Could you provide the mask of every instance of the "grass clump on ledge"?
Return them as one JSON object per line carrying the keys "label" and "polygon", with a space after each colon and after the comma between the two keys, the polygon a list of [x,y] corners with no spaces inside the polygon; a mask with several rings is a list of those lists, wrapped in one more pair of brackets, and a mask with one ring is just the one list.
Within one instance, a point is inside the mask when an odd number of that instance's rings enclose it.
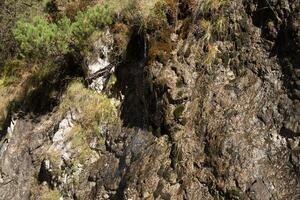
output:
{"label": "grass clump on ledge", "polygon": [[86,163],[93,153],[95,153],[91,148],[90,143],[96,140],[97,142],[96,146],[104,145],[105,141],[105,137],[108,131],[115,130],[121,127],[121,121],[118,114],[116,102],[109,98],[105,95],[89,89],[85,87],[81,81],[77,80],[71,82],[64,95],[61,103],[59,107],[59,113],[65,114],[71,111],[73,120],[72,119],[73,126],[69,135],[71,143],[74,148],[80,148],[80,150],[76,156],[76,160],[73,162],[78,162],[83,164]]}
{"label": "grass clump on ledge", "polygon": [[71,110],[70,109],[74,110],[75,109],[77,113],[75,117],[75,126],[79,126],[86,134],[92,134],[99,133],[100,126],[112,126],[116,125],[121,122],[118,117],[117,109],[115,103],[110,99],[104,95],[92,90],[85,88],[83,84],[79,81],[73,81],[69,86],[67,90],[60,106],[60,110],[63,114]]}
{"label": "grass clump on ledge", "polygon": [[197,0],[194,8],[193,9],[194,21],[196,25],[197,29],[197,36],[199,40],[198,48],[202,50],[197,52],[197,58],[199,65],[206,67],[209,71],[213,70],[212,66],[213,66],[220,52],[218,48],[218,44],[217,41],[223,41],[227,40],[227,37],[230,32],[230,14],[226,11],[231,7],[230,1],[226,0]]}

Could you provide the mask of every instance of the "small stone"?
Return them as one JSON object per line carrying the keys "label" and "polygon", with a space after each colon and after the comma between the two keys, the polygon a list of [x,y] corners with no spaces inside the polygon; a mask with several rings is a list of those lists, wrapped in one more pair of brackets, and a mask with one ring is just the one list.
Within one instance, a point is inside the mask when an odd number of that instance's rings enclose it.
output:
{"label": "small stone", "polygon": [[176,184],[177,182],[177,174],[173,172],[171,172],[169,176],[169,182],[172,184]]}
{"label": "small stone", "polygon": [[300,69],[295,69],[295,73],[298,78],[300,78]]}
{"label": "small stone", "polygon": [[176,42],[178,38],[178,35],[174,33],[172,33],[171,36],[171,40],[172,42]]}
{"label": "small stone", "polygon": [[143,198],[149,198],[150,197],[150,193],[146,191],[146,192],[143,193]]}
{"label": "small stone", "polygon": [[262,182],[264,181],[259,180],[257,181],[251,186],[250,191],[250,195],[251,199],[253,199],[268,200],[272,197],[268,189],[264,183]]}

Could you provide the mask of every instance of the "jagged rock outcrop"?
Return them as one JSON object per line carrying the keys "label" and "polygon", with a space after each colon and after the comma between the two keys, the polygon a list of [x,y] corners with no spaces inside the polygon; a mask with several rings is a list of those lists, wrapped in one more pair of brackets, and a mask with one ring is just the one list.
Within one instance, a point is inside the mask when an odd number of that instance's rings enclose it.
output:
{"label": "jagged rock outcrop", "polygon": [[[217,199],[281,200],[300,198],[300,157],[299,56],[299,35],[300,31],[299,18],[299,1],[235,1],[222,10],[228,21],[226,30],[220,35],[212,32],[210,37],[214,37],[214,43],[207,42],[208,33],[203,28],[204,18],[210,18],[210,14],[197,15],[191,12],[193,4],[189,1],[180,1],[176,15],[170,11],[167,22],[157,29],[146,32],[140,32],[133,27],[125,54],[121,62],[114,65],[118,97],[121,105],[116,105],[123,123],[111,126],[104,124],[96,129],[102,137],[90,136],[84,142],[73,133],[72,129],[81,110],[71,109],[62,115],[56,107],[50,112],[33,118],[28,115],[18,116],[9,136],[3,138],[0,147],[0,199],[43,199],[44,186],[58,190],[58,197],[65,199]],[[90,70],[86,74],[89,78],[94,73],[109,66],[113,59],[107,52],[112,49],[113,37],[108,31],[107,34],[99,36],[92,55],[86,59]],[[100,76],[89,86],[99,92],[104,89],[109,78]],[[111,67],[106,75],[114,73]],[[93,57],[97,61],[93,66]]]}

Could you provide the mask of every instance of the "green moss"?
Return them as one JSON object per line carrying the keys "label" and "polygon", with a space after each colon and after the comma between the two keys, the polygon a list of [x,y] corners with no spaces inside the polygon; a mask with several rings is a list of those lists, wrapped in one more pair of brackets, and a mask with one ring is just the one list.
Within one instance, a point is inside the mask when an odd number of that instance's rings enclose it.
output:
{"label": "green moss", "polygon": [[187,124],[188,120],[186,118],[182,118],[180,121],[180,124],[184,126]]}
{"label": "green moss", "polygon": [[113,93],[116,86],[117,80],[117,76],[116,78],[115,74],[112,74],[109,78],[109,80],[105,88],[105,90],[106,90],[108,94],[112,94]]}
{"label": "green moss", "polygon": [[89,141],[95,137],[99,138],[98,139],[98,144],[101,145],[105,144],[105,139],[100,135],[98,131],[96,133],[96,128],[94,128],[94,131],[91,130],[86,127],[86,128],[77,124],[72,128],[70,137],[71,143],[73,148],[77,148],[80,149],[73,162],[76,164],[76,163],[80,163],[83,164],[90,158],[93,153],[93,152],[89,145]]}
{"label": "green moss", "polygon": [[228,66],[229,64],[230,59],[230,55],[228,53],[224,53],[223,55],[222,53],[222,60],[225,66]]}
{"label": "green moss", "polygon": [[176,87],[181,88],[184,86],[184,81],[182,79],[178,79],[180,80],[177,80],[176,85]]}
{"label": "green moss", "polygon": [[84,140],[86,139],[84,133],[84,131],[81,126],[76,126],[72,128],[72,145],[75,146],[83,146],[81,145],[85,144],[86,141]]}
{"label": "green moss", "polygon": [[98,142],[99,145],[104,145],[105,143],[105,138],[103,137],[99,137]]}
{"label": "green moss", "polygon": [[177,120],[181,118],[182,114],[185,109],[185,106],[184,105],[180,105],[176,107],[173,113],[175,119]]}
{"label": "green moss", "polygon": [[177,95],[180,97],[184,96],[183,95],[183,91],[179,91]]}
{"label": "green moss", "polygon": [[59,113],[60,111],[63,115],[71,109],[81,111],[76,114],[76,119],[74,122],[74,126],[71,133],[72,146],[80,148],[80,153],[77,158],[80,163],[84,163],[85,161],[90,155],[92,151],[89,146],[91,139],[97,138],[99,142],[99,145],[103,145],[105,141],[102,135],[100,128],[104,126],[108,128],[114,128],[122,125],[118,115],[116,104],[110,99],[105,95],[89,89],[84,87],[83,83],[79,80],[74,80],[69,86],[65,93],[59,108]]}
{"label": "green moss", "polygon": [[240,200],[245,199],[245,196],[241,190],[242,189],[240,189],[236,187],[235,187],[233,188],[232,188],[228,190],[227,191],[225,196],[226,196],[230,199],[238,199]]}
{"label": "green moss", "polygon": [[250,30],[247,20],[247,18],[243,18],[240,22],[240,25],[242,29],[242,31],[247,32],[249,32],[249,28]]}

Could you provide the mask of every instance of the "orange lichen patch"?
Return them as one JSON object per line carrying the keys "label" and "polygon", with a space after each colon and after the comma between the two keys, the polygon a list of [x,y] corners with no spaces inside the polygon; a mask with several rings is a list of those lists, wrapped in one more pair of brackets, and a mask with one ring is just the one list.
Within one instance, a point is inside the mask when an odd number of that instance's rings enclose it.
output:
{"label": "orange lichen patch", "polygon": [[[147,28],[149,29],[147,30],[151,30],[155,32],[155,33],[151,35],[155,35],[154,37],[149,40],[148,61],[150,63],[156,61],[166,64],[165,63],[170,59],[172,48],[171,33],[175,31],[170,27],[166,20],[161,19],[156,17],[151,20],[151,26]],[[169,0],[163,5],[158,4],[156,5],[156,9],[165,11],[166,9],[170,9],[170,6],[175,6],[175,0]],[[168,8],[165,7],[167,6]]]}
{"label": "orange lichen patch", "polygon": [[165,2],[168,6],[172,8],[176,8],[177,6],[177,2],[179,1],[175,0],[165,0]]}
{"label": "orange lichen patch", "polygon": [[165,21],[161,21],[158,19],[153,19],[155,20],[151,20],[148,24],[147,30],[151,32],[155,32],[159,30],[159,31],[162,30],[168,29],[168,25]]}
{"label": "orange lichen patch", "polygon": [[114,24],[111,30],[112,30],[113,33],[128,32],[129,30],[128,26],[125,24],[121,22],[118,22]]}
{"label": "orange lichen patch", "polygon": [[170,38],[171,32],[170,28],[165,30],[162,30],[159,35],[151,40],[149,45],[150,47],[148,53],[148,58],[149,58],[148,62],[158,61],[165,64],[170,58],[171,54],[170,55],[172,48],[172,43]]}
{"label": "orange lichen patch", "polygon": [[150,48],[148,53],[149,59],[150,62],[156,60],[162,63],[166,63],[168,61],[170,54],[171,47],[168,43],[158,42],[154,42],[156,43],[152,44],[151,48]]}
{"label": "orange lichen patch", "polygon": [[120,53],[121,54],[123,54],[126,49],[127,46],[129,41],[130,34],[130,30],[128,26],[126,24],[122,23],[116,23],[112,28],[112,32],[114,36],[114,40],[116,51]]}

